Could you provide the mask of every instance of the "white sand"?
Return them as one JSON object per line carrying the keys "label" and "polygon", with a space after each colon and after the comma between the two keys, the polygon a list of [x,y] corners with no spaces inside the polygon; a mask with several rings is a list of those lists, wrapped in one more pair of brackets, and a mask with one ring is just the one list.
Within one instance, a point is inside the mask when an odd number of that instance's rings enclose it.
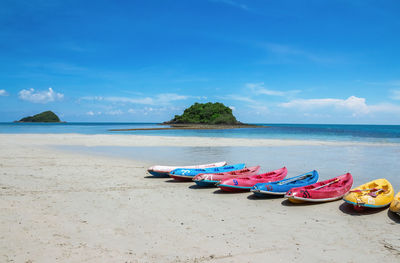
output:
{"label": "white sand", "polygon": [[399,262],[400,258],[399,220],[384,210],[378,212],[354,216],[348,206],[344,206],[342,201],[315,205],[291,206],[281,199],[249,199],[250,193],[232,194],[218,194],[214,188],[204,189],[189,188],[192,183],[173,183],[166,179],[147,179],[145,169],[151,163],[141,163],[130,160],[68,153],[46,147],[53,145],[167,146],[179,144],[179,146],[282,145],[326,144],[328,142],[302,141],[189,138],[111,135],[0,135],[0,262],[266,262],[270,261],[293,262]]}
{"label": "white sand", "polygon": [[332,141],[310,140],[258,139],[236,138],[221,138],[199,137],[152,136],[134,135],[111,135],[101,134],[93,135],[71,134],[0,134],[0,141],[11,141],[17,145],[24,145],[28,144],[32,146],[36,145],[40,146],[47,145],[60,145],[99,146],[194,146],[218,147],[221,146],[386,146],[399,146],[399,143],[383,143],[352,141]]}

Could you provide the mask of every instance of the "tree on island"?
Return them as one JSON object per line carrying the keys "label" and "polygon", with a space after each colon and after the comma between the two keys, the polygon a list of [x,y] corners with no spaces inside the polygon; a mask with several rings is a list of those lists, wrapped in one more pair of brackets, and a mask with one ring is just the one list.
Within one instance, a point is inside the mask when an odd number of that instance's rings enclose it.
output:
{"label": "tree on island", "polygon": [[183,111],[185,112],[181,115],[175,115],[174,119],[164,123],[167,124],[198,124],[221,125],[238,125],[243,124],[236,120],[235,116],[233,116],[231,109],[223,104],[218,102],[214,103],[209,102],[207,103],[196,103]]}
{"label": "tree on island", "polygon": [[46,111],[41,113],[40,113],[33,116],[29,116],[21,119],[19,122],[60,122],[60,120],[58,116],[54,113],[51,111]]}

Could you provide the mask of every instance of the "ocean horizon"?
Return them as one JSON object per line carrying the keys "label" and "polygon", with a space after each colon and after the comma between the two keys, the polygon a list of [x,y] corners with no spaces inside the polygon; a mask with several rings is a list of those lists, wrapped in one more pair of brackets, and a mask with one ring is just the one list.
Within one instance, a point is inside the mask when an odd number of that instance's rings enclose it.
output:
{"label": "ocean horizon", "polygon": [[400,125],[351,124],[296,124],[274,123],[251,123],[256,125],[265,126],[265,128],[248,128],[204,130],[161,130],[109,131],[114,129],[160,128],[160,123],[100,122],[78,122],[56,123],[28,123],[0,122],[0,133],[20,134],[27,133],[43,134],[54,133],[101,134],[142,135],[165,136],[215,137],[236,138],[273,139],[319,140],[336,141],[354,141],[371,142],[394,143],[400,143]]}

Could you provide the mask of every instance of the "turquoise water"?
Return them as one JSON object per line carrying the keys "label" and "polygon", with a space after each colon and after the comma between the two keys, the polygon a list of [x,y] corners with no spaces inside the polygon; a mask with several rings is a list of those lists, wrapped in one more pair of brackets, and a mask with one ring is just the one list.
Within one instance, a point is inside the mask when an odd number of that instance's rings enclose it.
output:
{"label": "turquoise water", "polygon": [[108,130],[113,129],[142,128],[158,128],[163,127],[154,123],[100,123],[80,122],[72,123],[0,123],[0,133],[40,133],[38,134],[47,133],[67,133],[90,134],[113,134]]}
{"label": "turquoise water", "polygon": [[328,124],[258,124],[265,127],[256,129],[252,128],[221,130],[177,130],[135,131],[113,132],[109,129],[148,128],[156,128],[165,127],[152,123],[0,123],[0,133],[68,133],[91,134],[135,134],[146,135],[169,136],[187,136],[210,137],[248,138],[287,139],[324,140],[345,141],[393,142],[400,143],[400,125],[340,125],[336,124],[332,125]]}
{"label": "turquoise water", "polygon": [[398,172],[400,168],[400,146],[280,146],[258,147],[134,147],[100,146],[93,147],[77,146],[63,146],[57,148],[73,152],[126,158],[145,162],[148,166],[157,164],[166,165],[183,165],[214,162],[219,161],[226,161],[230,164],[245,163],[248,167],[260,165],[263,172],[280,168],[284,166],[288,167],[288,176],[292,177],[315,169],[320,173],[320,180],[331,178],[351,171],[354,178],[354,186],[379,178],[386,178],[391,182],[396,191],[400,191],[400,176]]}

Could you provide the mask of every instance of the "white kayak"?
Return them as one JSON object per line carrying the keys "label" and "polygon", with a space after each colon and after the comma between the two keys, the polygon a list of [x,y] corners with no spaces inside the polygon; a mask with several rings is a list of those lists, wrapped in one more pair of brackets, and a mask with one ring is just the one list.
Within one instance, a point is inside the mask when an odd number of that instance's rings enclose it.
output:
{"label": "white kayak", "polygon": [[194,165],[186,166],[168,166],[156,165],[148,168],[147,171],[152,175],[158,177],[168,177],[170,172],[173,170],[180,168],[197,169],[206,168],[219,167],[223,166],[227,164],[227,162],[223,161],[225,162],[220,162],[205,164]]}

